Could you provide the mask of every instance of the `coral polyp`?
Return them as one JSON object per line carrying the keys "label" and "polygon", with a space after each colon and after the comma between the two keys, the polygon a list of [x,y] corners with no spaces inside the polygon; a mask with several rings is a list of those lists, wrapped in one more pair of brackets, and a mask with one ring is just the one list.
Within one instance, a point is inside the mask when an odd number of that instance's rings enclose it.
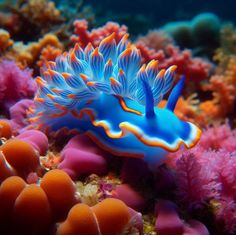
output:
{"label": "coral polyp", "polygon": [[158,71],[157,66],[158,62],[154,60],[141,66],[141,58],[138,48],[128,43],[126,34],[116,45],[115,34],[112,34],[101,42],[99,46],[95,48],[90,44],[83,50],[77,45],[67,53],[57,58],[55,62],[49,62],[46,68],[41,71],[41,77],[37,77],[38,90],[35,97],[35,108],[31,112],[29,120],[36,127],[54,132],[65,130],[77,130],[85,133],[100,146],[116,155],[142,158],[150,164],[155,166],[161,164],[165,158],[167,152],[177,151],[183,143],[187,148],[194,146],[198,140],[201,132],[194,124],[179,120],[173,112],[177,101],[181,93],[184,83],[184,78],[180,79],[170,94],[165,109],[156,107],[163,97],[172,87],[174,80],[174,72],[177,66],[172,66],[165,70]]}

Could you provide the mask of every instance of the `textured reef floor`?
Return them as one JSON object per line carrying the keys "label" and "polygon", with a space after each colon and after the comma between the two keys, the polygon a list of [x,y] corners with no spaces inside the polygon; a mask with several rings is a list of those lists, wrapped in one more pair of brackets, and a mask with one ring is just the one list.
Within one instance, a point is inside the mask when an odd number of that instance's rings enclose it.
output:
{"label": "textured reef floor", "polygon": [[[0,235],[7,235],[196,235],[228,235],[236,233],[236,109],[236,29],[233,24],[224,21],[212,13],[199,14],[188,21],[170,22],[143,35],[132,35],[127,26],[109,20],[102,26],[98,25],[99,17],[95,9],[78,1],[65,5],[45,0],[2,2],[0,10]],[[138,27],[131,31],[138,32]]]}

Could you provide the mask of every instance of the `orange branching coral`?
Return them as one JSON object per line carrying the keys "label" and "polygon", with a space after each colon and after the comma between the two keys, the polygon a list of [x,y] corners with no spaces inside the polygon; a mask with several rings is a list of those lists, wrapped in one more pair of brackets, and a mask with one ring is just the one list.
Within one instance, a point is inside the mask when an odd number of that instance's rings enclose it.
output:
{"label": "orange branching coral", "polygon": [[18,42],[19,43],[14,43],[12,50],[7,53],[5,57],[9,59],[15,59],[17,63],[18,64],[19,64],[21,68],[30,67],[35,67],[43,65],[44,61],[48,59],[53,60],[56,56],[60,54],[63,48],[63,46],[60,42],[58,38],[53,34],[47,34],[37,42],[33,42],[26,45],[22,43]]}
{"label": "orange branching coral", "polygon": [[10,35],[6,30],[0,29],[0,55],[6,51],[7,49],[13,45],[13,40],[10,39]]}
{"label": "orange branching coral", "polygon": [[[235,94],[236,90],[235,85],[234,85],[230,82],[234,77],[236,82],[236,65],[235,67],[235,74],[231,74],[234,72],[232,71],[226,71],[225,75],[215,75],[210,78],[210,82],[205,88],[212,91],[213,97],[212,101],[207,101],[201,104],[201,108],[205,110],[210,116],[217,118],[221,117],[225,117],[226,115],[232,111],[233,106],[236,96]],[[211,113],[208,112],[211,110]]]}
{"label": "orange branching coral", "polygon": [[[212,102],[211,106],[215,106],[216,111],[215,113],[215,117],[224,117],[229,114],[233,111],[236,99],[236,55],[232,50],[232,54],[226,54],[230,52],[225,52],[223,48],[217,51],[215,58],[219,63],[218,67],[216,71],[216,75],[212,76],[208,84],[203,87],[205,90],[209,90],[212,92],[213,98],[210,102]],[[208,103],[209,105],[209,100]]]}
{"label": "orange branching coral", "polygon": [[62,54],[62,49],[49,45],[47,46],[46,47],[42,49],[39,59],[37,62],[37,66],[40,67],[44,66],[45,65],[47,61],[54,61],[56,58],[57,57]]}

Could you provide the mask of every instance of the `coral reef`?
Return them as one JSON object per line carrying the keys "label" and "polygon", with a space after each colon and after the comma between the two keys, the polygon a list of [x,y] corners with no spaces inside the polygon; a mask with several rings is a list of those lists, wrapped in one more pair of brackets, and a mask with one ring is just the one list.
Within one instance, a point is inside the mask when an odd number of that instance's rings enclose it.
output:
{"label": "coral reef", "polygon": [[[122,12],[104,11],[101,7],[103,1],[95,6],[92,0],[89,6],[86,1],[17,0],[0,2],[0,203],[0,234],[17,235],[73,235],[77,234],[100,235],[210,235],[230,235],[236,233],[236,132],[235,128],[236,72],[236,31],[233,24],[223,24],[221,19],[211,13],[200,14],[188,21],[180,21],[164,25],[164,11],[171,9],[163,1],[159,7],[158,17],[153,15],[149,4],[125,2],[125,7],[132,9],[132,14],[123,11],[124,5],[119,2],[108,3],[118,9],[122,6]],[[189,11],[176,13],[179,3],[172,2],[171,8],[175,9],[175,14],[168,14],[169,19],[191,19]],[[203,133],[198,143],[200,131],[192,122],[201,127]],[[144,18],[143,10],[148,8],[149,16]],[[128,24],[130,32],[136,32],[128,37]],[[137,36],[144,32],[145,27],[147,35]],[[136,12],[142,6],[142,12]]]}

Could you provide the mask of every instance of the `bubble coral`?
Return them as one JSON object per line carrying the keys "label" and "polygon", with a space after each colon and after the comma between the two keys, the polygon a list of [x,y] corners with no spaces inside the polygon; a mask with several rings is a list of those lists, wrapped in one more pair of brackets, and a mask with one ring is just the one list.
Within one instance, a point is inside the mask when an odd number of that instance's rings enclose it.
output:
{"label": "bubble coral", "polygon": [[39,232],[45,230],[51,222],[51,211],[48,199],[46,194],[42,188],[36,185],[32,184],[24,188],[16,199],[14,205],[13,211],[15,224],[20,230],[28,233]]}
{"label": "bubble coral", "polygon": [[[40,186],[45,192],[49,201],[53,216],[54,220],[59,221],[63,220],[66,216],[71,207],[77,202],[76,195],[75,196],[76,189],[74,184],[70,177],[63,171],[61,170],[56,169],[48,172],[44,175],[40,183]],[[65,192],[67,193],[63,193],[63,191]]]}
{"label": "bubble coral", "polygon": [[1,85],[0,92],[0,107],[8,111],[10,107],[14,104],[19,100],[23,98],[30,98],[34,96],[34,92],[36,91],[36,84],[34,80],[32,79],[31,70],[27,69],[21,69],[17,66],[15,62],[13,61],[3,60],[5,61],[0,62],[0,81]]}
{"label": "bubble coral", "polygon": [[3,154],[8,164],[12,167],[21,175],[26,177],[30,172],[35,172],[39,166],[39,157],[38,155],[32,146],[26,142],[15,138],[16,139],[11,139],[4,143],[0,148],[0,150]]}
{"label": "bubble coral", "polygon": [[10,231],[11,226],[9,226],[13,220],[12,213],[13,215],[14,206],[16,198],[18,197],[21,192],[26,186],[26,185],[25,181],[21,178],[17,176],[13,176],[8,178],[3,182],[2,183],[0,187],[0,227],[1,233],[3,228],[8,228]]}
{"label": "bubble coral", "polygon": [[9,139],[12,135],[12,128],[10,122],[6,120],[0,119],[0,138],[5,137],[3,138]]}
{"label": "bubble coral", "polygon": [[110,235],[121,234],[125,227],[128,223],[130,218],[128,207],[121,201],[117,199],[106,199],[92,207],[90,207],[83,204],[77,204],[71,209],[65,222],[59,225],[58,232],[57,230],[57,235],[67,235],[80,234],[96,235],[100,234],[105,235]]}
{"label": "bubble coral", "polygon": [[12,167],[10,167],[3,155],[4,154],[0,153],[0,182],[4,181],[7,178],[16,174],[13,168],[12,170]]}
{"label": "bubble coral", "polygon": [[115,33],[115,41],[118,43],[121,39],[127,32],[128,28],[124,25],[121,25],[121,26],[117,23],[113,22],[109,22],[105,25],[102,27],[95,29],[93,29],[90,33],[88,30],[88,22],[85,20],[75,20],[74,25],[74,35],[71,36],[71,41],[74,43],[78,43],[83,49],[89,43],[90,43],[95,47],[99,45],[102,40],[108,36],[113,33]]}

